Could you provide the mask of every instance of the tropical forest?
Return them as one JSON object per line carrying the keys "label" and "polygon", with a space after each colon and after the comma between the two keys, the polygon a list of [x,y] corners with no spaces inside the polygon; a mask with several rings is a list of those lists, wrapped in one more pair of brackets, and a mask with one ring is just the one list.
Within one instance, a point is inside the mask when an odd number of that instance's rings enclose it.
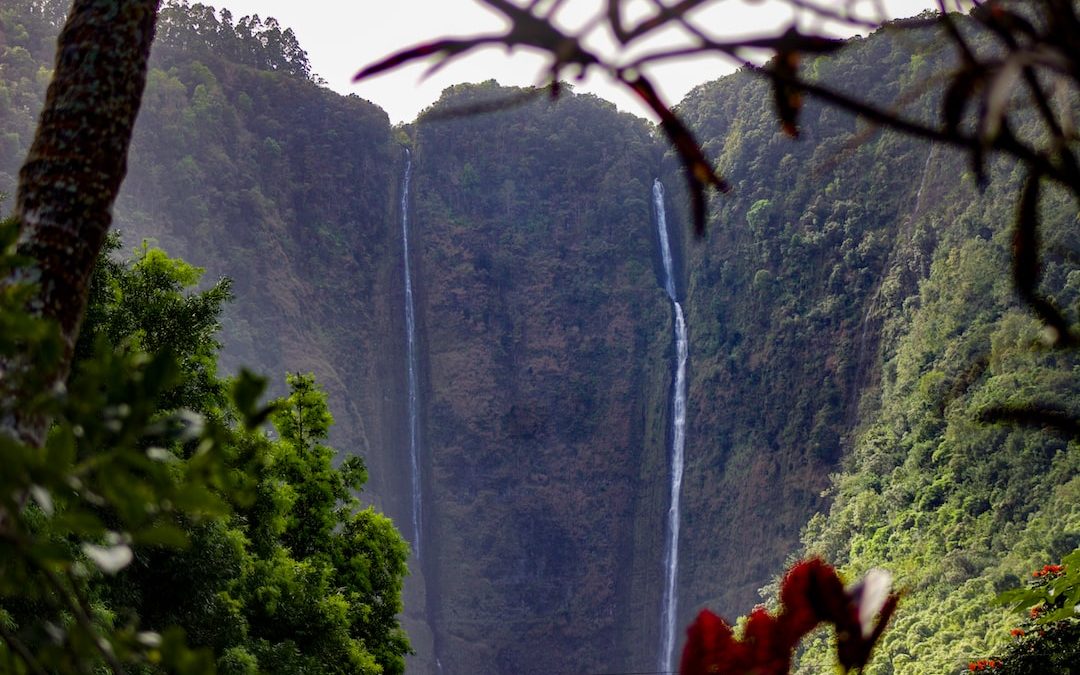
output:
{"label": "tropical forest", "polygon": [[[354,66],[360,81],[422,61],[436,69],[486,44],[529,49],[548,59],[532,88],[482,80],[452,85],[411,121],[396,123],[376,103],[329,88],[294,31],[278,20],[182,0],[0,0],[0,674],[74,674],[771,675],[1072,675],[1080,669],[1080,5],[1073,0],[944,0],[907,19],[867,20],[858,0],[780,0],[812,18],[748,37],[716,38],[700,10],[722,0],[598,0],[593,22],[615,45],[606,52],[556,19],[579,0],[473,0],[504,18],[504,33],[438,37]],[[667,103],[649,64],[709,52],[739,65]],[[575,87],[577,74],[599,71],[650,110],[649,119]],[[641,38],[674,27],[688,42],[661,52],[633,51]]]}

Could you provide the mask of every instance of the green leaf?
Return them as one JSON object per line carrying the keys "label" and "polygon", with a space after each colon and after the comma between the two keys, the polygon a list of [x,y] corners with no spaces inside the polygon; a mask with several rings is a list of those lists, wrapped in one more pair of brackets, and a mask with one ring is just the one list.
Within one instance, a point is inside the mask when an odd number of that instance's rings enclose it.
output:
{"label": "green leaf", "polygon": [[1038,623],[1043,624],[1051,623],[1071,618],[1075,616],[1073,606],[1059,608],[1051,612],[1046,613],[1040,617]]}
{"label": "green leaf", "polygon": [[254,428],[270,414],[266,411],[258,423],[252,423],[254,419],[268,409],[258,410],[257,406],[258,400],[265,390],[267,385],[267,379],[257,375],[246,369],[242,369],[232,383],[230,393],[238,411],[243,417],[248,428]]}
{"label": "green leaf", "polygon": [[1030,608],[1042,599],[1030,589],[1020,588],[1007,590],[1001,593],[992,601],[993,605],[1009,606],[1013,610]]}
{"label": "green leaf", "polygon": [[76,457],[76,437],[70,424],[58,424],[50,434],[47,441],[45,450],[46,456],[46,464],[54,471],[58,473],[65,472],[74,464]]}
{"label": "green leaf", "polygon": [[142,545],[161,546],[172,548],[183,549],[190,546],[190,539],[185,531],[175,525],[164,523],[133,533],[134,544]]}
{"label": "green leaf", "polygon": [[222,516],[229,513],[229,506],[222,498],[208,490],[204,485],[196,484],[188,484],[174,496],[173,503],[178,510],[193,516]]}
{"label": "green leaf", "polygon": [[54,540],[38,539],[31,544],[28,551],[29,557],[41,565],[55,571],[60,571],[66,569],[74,559],[70,547],[66,543]]}
{"label": "green leaf", "polygon": [[57,515],[53,522],[57,532],[68,532],[80,538],[96,538],[101,536],[105,533],[106,529],[100,519],[89,511],[75,507]]}

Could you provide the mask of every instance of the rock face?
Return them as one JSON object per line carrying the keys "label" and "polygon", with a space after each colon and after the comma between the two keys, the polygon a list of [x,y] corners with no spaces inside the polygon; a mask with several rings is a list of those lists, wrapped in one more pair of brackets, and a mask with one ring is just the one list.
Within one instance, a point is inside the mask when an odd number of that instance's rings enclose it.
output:
{"label": "rock face", "polygon": [[224,320],[222,365],[230,369],[246,366],[271,376],[279,388],[285,372],[314,372],[328,392],[336,422],[332,441],[345,452],[363,454],[370,467],[372,492],[380,504],[398,492],[396,458],[375,449],[396,446],[398,435],[396,392],[399,374],[387,356],[400,354],[400,284],[395,261],[399,236],[394,223],[401,155],[383,111],[355,97],[341,97],[304,80],[265,73],[210,57],[200,60],[167,48],[156,51],[156,64],[132,146],[129,174],[117,207],[117,224],[129,249],[149,237],[171,252],[206,268],[210,277],[231,276],[237,301],[228,306]]}
{"label": "rock face", "polygon": [[632,592],[636,581],[659,574],[662,528],[644,546],[635,541],[636,512],[664,506],[654,501],[663,484],[663,396],[670,370],[663,336],[670,317],[653,265],[657,249],[648,195],[661,158],[645,124],[592,97],[573,96],[480,117],[439,120],[446,111],[514,93],[491,85],[453,87],[416,125],[415,225],[422,258],[420,311],[426,335],[426,443],[430,466],[427,576],[437,580],[439,598],[434,620],[445,672],[552,673],[571,667],[589,673],[624,661],[625,640],[642,614],[652,627],[654,607]]}
{"label": "rock face", "polygon": [[[688,302],[694,371],[689,408],[682,587],[686,622],[704,604],[735,616],[755,604],[763,580],[777,574],[787,557],[798,551],[806,516],[827,507],[823,492],[863,421],[874,412],[883,359],[881,333],[886,321],[905,313],[904,304],[928,273],[939,230],[949,220],[941,210],[943,176],[963,171],[957,155],[871,127],[853,117],[810,101],[802,112],[798,142],[784,135],[774,117],[768,84],[747,74],[738,74],[693,90],[679,107],[736,188],[731,197],[719,201],[709,221],[710,237],[687,250]],[[903,112],[913,118],[931,115],[930,92],[912,86],[929,72],[945,68],[950,54],[931,32],[897,34],[884,29],[870,38],[854,41],[837,57],[812,61],[807,68],[820,79],[887,106],[902,100]],[[974,197],[969,186],[951,185],[950,203],[967,204]]]}

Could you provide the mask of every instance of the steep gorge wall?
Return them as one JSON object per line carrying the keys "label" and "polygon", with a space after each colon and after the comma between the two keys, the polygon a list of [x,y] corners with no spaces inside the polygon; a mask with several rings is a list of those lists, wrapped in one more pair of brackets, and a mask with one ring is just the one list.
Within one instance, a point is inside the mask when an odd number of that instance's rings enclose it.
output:
{"label": "steep gorge wall", "polygon": [[635,542],[634,517],[645,501],[658,513],[665,507],[653,490],[665,484],[663,426],[657,424],[670,374],[665,337],[669,312],[653,266],[656,245],[649,198],[660,155],[646,125],[594,98],[569,95],[553,105],[545,101],[485,116],[439,120],[440,112],[515,93],[492,85],[453,87],[416,125],[415,225],[422,259],[420,305],[427,346],[426,444],[430,459],[428,513],[431,565],[426,571],[437,578],[440,600],[434,629],[442,636],[441,660],[447,672],[587,672],[630,666],[630,644],[641,643],[643,625],[653,629],[660,606],[630,592],[643,577],[659,581],[662,527],[653,530],[654,541]]}
{"label": "steep gorge wall", "polygon": [[393,225],[400,159],[385,112],[358,98],[340,96],[298,78],[237,66],[208,54],[198,58],[166,44],[155,50],[149,83],[132,146],[129,172],[117,208],[117,225],[128,249],[151,237],[168,251],[206,268],[209,277],[232,277],[237,300],[228,307],[224,320],[224,366],[231,370],[245,365],[271,376],[278,392],[286,371],[314,372],[329,394],[336,421],[332,439],[343,452],[365,455],[372,473],[372,491],[381,496],[393,495],[394,459],[376,450],[391,443],[396,432],[392,390],[398,374],[376,355],[400,351],[395,252],[399,237]]}
{"label": "steep gorge wall", "polygon": [[[447,121],[421,119],[416,128],[418,222],[423,231],[431,399],[428,416],[438,584],[445,600],[437,621],[457,673],[485,667],[517,672],[555,672],[599,667],[636,669],[655,660],[667,478],[666,438],[670,376],[670,310],[656,291],[655,241],[619,252],[606,242],[610,224],[590,201],[608,199],[624,208],[648,197],[649,171],[665,178],[674,212],[683,204],[676,161],[656,161],[654,140],[644,170],[622,165],[616,151],[629,135],[594,114],[585,124],[561,106]],[[733,195],[716,200],[705,240],[679,240],[691,341],[689,418],[681,548],[679,623],[686,624],[703,604],[734,617],[757,602],[759,588],[782,569],[810,515],[828,506],[823,493],[865,416],[874,414],[881,366],[891,348],[880,332],[904,323],[905,305],[926,275],[941,232],[974,196],[971,184],[946,180],[965,171],[958,155],[863,125],[853,117],[810,103],[804,112],[799,142],[780,134],[766,83],[742,74],[699,88],[679,107],[737,187]],[[929,32],[898,41],[888,29],[810,67],[822,78],[842,79],[885,105],[900,97],[914,116],[932,111],[932,95],[908,96],[910,89],[950,57]],[[603,296],[643,292],[651,305],[630,323],[648,342],[633,353],[651,364],[642,374],[606,370],[603,351],[585,350],[584,331],[617,326],[581,290]],[[588,375],[612,388],[629,382],[641,411],[629,452],[611,441],[612,423],[624,421],[626,407],[596,407]],[[474,103],[500,90],[464,86],[448,92],[433,113]],[[587,501],[598,480],[624,490],[626,509],[615,495]],[[581,471],[576,434],[586,443],[597,474]],[[653,271],[641,282],[644,251],[648,246]],[[609,344],[631,345],[629,333],[611,336]],[[599,591],[583,584],[593,577],[612,585]],[[597,615],[611,594],[613,617]],[[572,604],[587,587],[591,602]],[[642,204],[627,217],[641,221]],[[589,425],[603,425],[602,441]]]}
{"label": "steep gorge wall", "polygon": [[[693,360],[685,494],[683,609],[686,623],[703,604],[732,617],[747,611],[759,600],[757,591],[797,549],[807,516],[827,505],[822,493],[864,416],[873,411],[880,371],[880,335],[885,317],[897,315],[927,273],[938,229],[948,225],[948,214],[928,207],[942,203],[942,186],[964,170],[954,154],[869,126],[850,115],[809,102],[801,115],[799,140],[784,136],[774,116],[770,87],[761,79],[742,73],[695,89],[679,107],[735,186],[732,196],[716,201],[705,240],[688,248],[688,302]],[[812,61],[806,70],[885,106],[904,100],[904,113],[919,116],[932,110],[920,80],[950,57],[929,33],[899,36],[887,29],[848,45],[837,57]],[[955,197],[966,203],[973,197],[970,189]]]}

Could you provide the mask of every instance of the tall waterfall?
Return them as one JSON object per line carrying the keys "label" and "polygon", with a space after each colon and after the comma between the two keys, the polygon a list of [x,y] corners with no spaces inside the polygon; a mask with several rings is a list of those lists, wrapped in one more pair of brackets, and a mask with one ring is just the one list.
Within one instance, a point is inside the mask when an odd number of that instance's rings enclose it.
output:
{"label": "tall waterfall", "polygon": [[667,536],[664,556],[665,582],[662,599],[661,621],[662,639],[657,671],[667,672],[673,669],[672,659],[676,641],[678,556],[680,517],[680,501],[684,464],[687,383],[686,378],[686,367],[688,356],[687,328],[682,306],[677,299],[674,267],[667,227],[663,185],[657,177],[653,186],[653,198],[663,261],[665,289],[673,305],[675,314],[674,335],[676,346],[676,371],[674,388],[672,394],[672,427],[670,456],[671,494],[667,522]]}
{"label": "tall waterfall", "polygon": [[406,360],[408,395],[408,425],[409,455],[411,475],[411,514],[414,554],[420,560],[421,550],[422,502],[420,452],[419,405],[416,344],[416,329],[414,299],[410,257],[409,236],[409,198],[412,168],[411,151],[405,148],[405,161],[400,204],[403,248],[405,299],[406,351]]}

